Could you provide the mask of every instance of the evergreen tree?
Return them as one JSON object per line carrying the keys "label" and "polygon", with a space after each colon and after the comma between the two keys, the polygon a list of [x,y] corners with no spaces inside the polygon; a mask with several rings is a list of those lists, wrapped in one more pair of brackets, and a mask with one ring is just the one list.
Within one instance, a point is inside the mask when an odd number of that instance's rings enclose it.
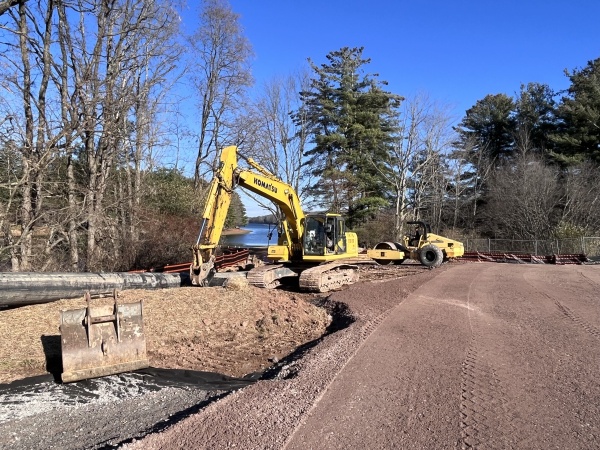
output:
{"label": "evergreen tree", "polygon": [[588,62],[587,66],[580,70],[575,70],[571,73],[565,72],[572,82],[558,108],[558,132],[551,137],[557,143],[556,156],[559,161],[567,163],[589,159],[600,163],[600,58]]}
{"label": "evergreen tree", "polygon": [[[146,182],[148,187],[143,203],[151,212],[168,217],[198,219],[204,206],[204,198],[199,198],[194,189],[193,179],[186,177],[179,169],[159,168],[148,174]],[[232,227],[245,225],[248,221],[245,208],[238,193],[234,190],[225,223],[225,227]]]}
{"label": "evergreen tree", "polygon": [[478,159],[482,151],[487,162],[498,159],[506,159],[512,155],[515,125],[513,114],[515,110],[515,104],[513,99],[504,94],[495,95],[487,95],[483,100],[478,100],[474,106],[466,111],[466,115],[456,129],[459,135],[459,147],[464,148],[469,147],[473,156],[471,163]]}
{"label": "evergreen tree", "polygon": [[526,86],[522,84],[519,95],[515,101],[515,125],[514,136],[516,149],[522,152],[533,152],[544,156],[552,147],[552,143],[549,138],[549,134],[554,131],[556,120],[555,116],[556,110],[556,105],[554,99],[554,92],[550,89],[548,85],[536,83],[528,83]]}
{"label": "evergreen tree", "polygon": [[225,227],[234,227],[246,225],[248,222],[248,220],[245,207],[238,193],[233,191],[229,210],[226,218]]}
{"label": "evergreen tree", "polygon": [[388,204],[386,184],[374,162],[383,161],[392,143],[392,137],[397,128],[395,110],[399,107],[402,97],[383,90],[385,83],[377,80],[377,75],[365,75],[361,68],[371,61],[362,57],[363,48],[344,48],[327,54],[328,64],[317,66],[311,62],[315,76],[311,81],[309,90],[301,91],[302,107],[295,117],[302,116],[308,125],[307,130],[316,146],[304,154],[307,158],[305,164],[317,181],[308,187],[310,195],[326,208],[335,212],[346,212],[350,226],[360,223]]}
{"label": "evergreen tree", "polygon": [[170,168],[158,168],[152,172],[148,173],[146,181],[147,187],[143,201],[144,206],[159,214],[180,217],[192,217],[199,214],[202,206],[201,201],[193,190],[193,181],[184,175],[181,170]]}

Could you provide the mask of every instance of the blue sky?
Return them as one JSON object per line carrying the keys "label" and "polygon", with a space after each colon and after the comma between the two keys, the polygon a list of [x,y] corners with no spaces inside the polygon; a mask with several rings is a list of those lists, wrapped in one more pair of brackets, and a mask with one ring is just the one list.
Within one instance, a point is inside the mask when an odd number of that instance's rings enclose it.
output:
{"label": "blue sky", "polygon": [[371,73],[379,73],[380,79],[388,81],[390,91],[408,97],[422,91],[428,93],[431,99],[450,104],[460,121],[466,110],[487,94],[503,93],[513,96],[523,82],[544,82],[557,91],[569,86],[563,70],[583,67],[590,60],[600,57],[600,0],[545,1],[531,0],[478,1],[308,0],[299,1],[273,0],[230,0],[231,9],[240,15],[240,21],[256,55],[253,68],[257,83],[277,75],[285,75],[302,66],[308,57],[318,64],[324,63],[326,54],[344,47],[364,47],[363,56],[372,59],[366,69]]}
{"label": "blue sky", "polygon": [[[600,57],[600,0],[543,1],[535,0],[472,1],[314,0],[293,1],[279,0],[229,0],[230,8],[240,15],[240,23],[255,52],[253,71],[257,84],[277,76],[290,74],[304,65],[309,57],[319,65],[325,62],[327,53],[346,47],[364,47],[363,56],[372,60],[365,71],[379,74],[379,79],[389,82],[388,89],[407,98],[421,92],[427,93],[430,99],[449,105],[456,121],[464,117],[465,111],[488,94],[504,93],[511,96],[518,92],[521,84],[536,82],[548,84],[554,90],[566,89],[570,83],[563,71],[584,67],[588,61]],[[249,216],[265,214],[250,202],[245,202]]]}

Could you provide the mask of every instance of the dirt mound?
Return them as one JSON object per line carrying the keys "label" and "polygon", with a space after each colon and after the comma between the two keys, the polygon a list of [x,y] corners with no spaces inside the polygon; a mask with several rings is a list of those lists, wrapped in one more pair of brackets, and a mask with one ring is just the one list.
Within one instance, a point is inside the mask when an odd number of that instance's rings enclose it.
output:
{"label": "dirt mound", "polygon": [[[195,287],[151,291],[145,290],[131,290],[120,292],[119,299],[124,302],[143,300],[145,329],[150,363],[153,367],[190,369],[217,372],[237,377],[263,370],[275,361],[292,352],[299,346],[323,335],[331,322],[331,318],[325,309],[316,307],[322,296],[282,290],[267,290],[254,288],[241,281],[232,280],[224,287],[200,288]],[[82,297],[0,311],[0,332],[3,338],[0,342],[0,384],[27,377],[48,373],[60,374],[61,368],[59,320],[61,311],[86,306]],[[362,266],[360,275],[363,280],[386,279],[407,276],[424,270],[419,266]],[[112,299],[93,299],[94,304],[111,303]]]}
{"label": "dirt mound", "polygon": [[[309,303],[314,297],[281,291],[266,291],[234,283],[226,288],[185,288],[153,291],[139,290],[123,291],[118,298],[123,302],[143,300],[145,330],[151,366],[189,369],[219,372],[231,376],[240,376],[265,369],[275,359],[292,352],[297,346],[321,336],[332,320],[326,311]],[[85,306],[83,299],[72,299],[0,311],[0,332],[4,338],[0,341],[0,383],[58,370],[60,373],[60,340],[59,323],[60,311]],[[93,299],[98,304],[113,301],[109,299]]]}

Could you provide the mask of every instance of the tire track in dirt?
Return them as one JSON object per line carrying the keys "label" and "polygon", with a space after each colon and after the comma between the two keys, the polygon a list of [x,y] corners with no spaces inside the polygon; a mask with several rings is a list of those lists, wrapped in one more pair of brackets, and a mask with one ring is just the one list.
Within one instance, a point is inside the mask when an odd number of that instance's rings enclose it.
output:
{"label": "tire track in dirt", "polygon": [[[540,288],[526,279],[527,284],[533,288],[538,290],[541,294],[557,307],[558,310],[561,315],[569,319],[581,329],[588,333],[597,339],[600,339],[600,329],[591,324],[570,308],[567,305],[560,301],[560,295],[552,295],[539,289]],[[592,279],[581,272],[577,273],[579,279],[593,288],[597,288],[597,283]]]}
{"label": "tire track in dirt", "polygon": [[579,278],[583,280],[597,290],[598,284],[597,280],[594,279],[584,273],[582,269],[581,268],[578,272]]}
{"label": "tire track in dirt", "polygon": [[[553,359],[555,366],[553,370],[555,374],[570,374],[566,377],[559,375],[559,381],[556,386],[554,395],[558,398],[563,397],[562,405],[563,413],[567,417],[571,414],[571,421],[578,430],[574,435],[584,436],[590,426],[600,415],[600,404],[593,402],[572,402],[572,399],[585,398],[591,395],[600,388],[600,384],[595,376],[589,376],[582,373],[586,371],[594,372],[594,368],[590,366],[590,359],[573,349],[568,350],[564,348],[562,357]],[[572,339],[579,341],[588,335],[596,339],[600,339],[600,329],[592,324],[570,308],[560,300],[564,294],[564,290],[569,291],[569,286],[562,286],[558,279],[553,286],[552,281],[547,281],[547,285],[552,286],[550,294],[544,290],[544,286],[539,286],[527,278],[526,283],[534,289],[552,305],[556,308],[555,317],[566,324],[564,333],[572,334]],[[577,272],[578,278],[594,290],[599,286],[595,281],[581,272]],[[583,380],[590,384],[586,387],[581,386]],[[589,448],[584,445],[579,448]],[[580,335],[576,339],[575,335]]]}
{"label": "tire track in dirt", "polygon": [[374,317],[369,320],[367,320],[365,324],[360,328],[359,334],[362,341],[366,340],[383,321],[389,314],[391,311],[387,311]]}
{"label": "tire track in dirt", "polygon": [[[547,294],[544,295],[555,304],[560,313],[577,325],[577,327],[583,330],[596,339],[600,339],[600,330],[586,321],[561,302]],[[589,404],[584,408],[574,410],[574,415],[580,424],[585,424],[589,421],[589,417],[596,417],[600,416],[600,405]],[[580,275],[592,284],[596,284],[594,282],[581,273]],[[564,371],[564,367],[567,363],[567,361],[561,361],[560,364]]]}
{"label": "tire track in dirt", "polygon": [[596,338],[600,340],[600,329],[599,329],[588,323],[582,318],[576,314],[570,309],[559,301],[550,297],[551,296],[545,295],[551,300],[552,300],[557,307],[560,312],[570,319],[575,323],[581,328]]}
{"label": "tire track in dirt", "polygon": [[[546,298],[557,307],[558,310],[561,315],[568,318],[582,329],[594,337],[600,340],[600,329],[591,324],[580,315],[575,312],[564,303],[561,299],[564,292],[554,290],[550,293],[544,291],[529,280],[526,280],[527,284],[538,291]],[[588,276],[580,270],[578,270],[577,277],[580,281],[575,283],[580,285],[583,283],[597,291],[599,287],[597,282]]]}
{"label": "tire track in dirt", "polygon": [[478,337],[473,337],[462,367],[461,402],[460,408],[462,449],[476,449],[482,447],[493,449],[500,449],[513,448],[510,441],[515,431],[510,413],[509,402],[501,378],[494,368],[487,363],[485,354],[480,347]]}
{"label": "tire track in dirt", "polygon": [[488,349],[485,336],[480,329],[480,315],[473,314],[471,306],[472,282],[467,293],[467,304],[472,336],[465,357],[462,363],[460,407],[461,449],[503,449],[514,448],[511,441],[516,432],[511,415],[508,396],[503,386],[502,376],[489,361],[493,360]]}
{"label": "tire track in dirt", "polygon": [[[588,333],[596,339],[600,339],[600,330],[587,322],[559,301],[546,294],[545,294],[548,299],[554,302],[560,313],[573,322],[581,329]],[[584,406],[586,407],[574,409],[573,413],[577,420],[581,424],[588,424],[590,417],[596,417],[600,416],[600,405],[591,403]],[[571,365],[571,360],[562,360],[558,363],[563,371],[567,369],[567,365]],[[586,364],[577,360],[576,364]],[[576,389],[580,389],[578,385]]]}

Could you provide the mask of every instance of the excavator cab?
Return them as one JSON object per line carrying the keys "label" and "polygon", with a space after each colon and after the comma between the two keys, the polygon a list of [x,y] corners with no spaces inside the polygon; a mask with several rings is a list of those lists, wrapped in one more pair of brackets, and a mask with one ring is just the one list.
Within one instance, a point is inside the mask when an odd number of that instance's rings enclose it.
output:
{"label": "excavator cab", "polygon": [[345,253],[346,249],[346,237],[344,220],[340,215],[326,214],[308,214],[305,219],[305,229],[303,243],[304,256],[318,256],[339,255]]}

